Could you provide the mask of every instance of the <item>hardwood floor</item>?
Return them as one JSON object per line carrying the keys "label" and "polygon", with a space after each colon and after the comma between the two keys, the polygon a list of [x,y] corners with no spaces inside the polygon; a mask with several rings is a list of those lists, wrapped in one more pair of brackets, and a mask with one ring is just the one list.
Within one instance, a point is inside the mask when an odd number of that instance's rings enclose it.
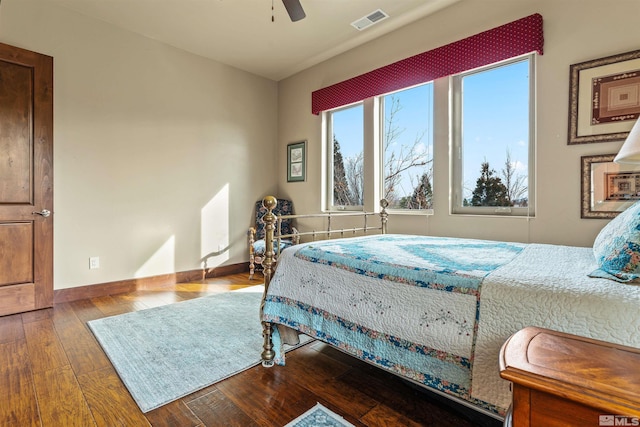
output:
{"label": "hardwood floor", "polygon": [[51,309],[0,317],[0,426],[82,426],[176,426],[282,426],[319,402],[341,415],[356,426],[457,426],[500,425],[496,421],[482,418],[471,421],[468,414],[452,409],[396,377],[348,356],[319,342],[314,342],[288,353],[286,366],[267,369],[257,366],[179,400],[145,414],[140,411],[87,326],[89,320],[162,305],[258,284],[258,280],[248,281],[248,272],[199,282],[57,304]]}

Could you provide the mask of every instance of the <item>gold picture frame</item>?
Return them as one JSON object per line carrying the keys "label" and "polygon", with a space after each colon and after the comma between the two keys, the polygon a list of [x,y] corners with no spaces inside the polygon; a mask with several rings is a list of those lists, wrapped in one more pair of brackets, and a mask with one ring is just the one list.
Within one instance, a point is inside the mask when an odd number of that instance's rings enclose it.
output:
{"label": "gold picture frame", "polygon": [[571,65],[570,69],[569,118],[568,145],[578,144],[624,140],[638,117],[640,117],[640,50],[633,51]]}
{"label": "gold picture frame", "polygon": [[602,219],[613,218],[640,199],[640,165],[620,164],[612,162],[616,154],[604,154],[606,155],[581,156],[581,187],[582,191],[581,204],[581,218],[597,218]]}

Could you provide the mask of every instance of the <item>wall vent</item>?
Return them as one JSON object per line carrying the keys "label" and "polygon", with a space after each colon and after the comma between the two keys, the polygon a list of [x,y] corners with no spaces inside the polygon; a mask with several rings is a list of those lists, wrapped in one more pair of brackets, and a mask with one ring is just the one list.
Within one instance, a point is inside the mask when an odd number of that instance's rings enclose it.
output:
{"label": "wall vent", "polygon": [[380,9],[378,9],[364,17],[361,18],[351,23],[352,26],[358,30],[361,31],[389,17],[390,16]]}

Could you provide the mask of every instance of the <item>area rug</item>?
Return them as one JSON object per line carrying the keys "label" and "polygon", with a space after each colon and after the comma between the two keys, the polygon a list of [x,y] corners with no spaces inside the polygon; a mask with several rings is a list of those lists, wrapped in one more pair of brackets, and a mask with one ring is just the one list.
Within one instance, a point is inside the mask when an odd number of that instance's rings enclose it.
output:
{"label": "area rug", "polygon": [[354,425],[348,422],[340,416],[319,403],[315,406],[297,418],[286,425],[285,427],[354,427]]}
{"label": "area rug", "polygon": [[110,360],[121,379],[142,411],[147,412],[236,374],[260,363],[260,355],[262,351],[262,328],[258,317],[263,287],[256,286],[241,290],[222,293],[158,307],[90,321],[88,325]]}

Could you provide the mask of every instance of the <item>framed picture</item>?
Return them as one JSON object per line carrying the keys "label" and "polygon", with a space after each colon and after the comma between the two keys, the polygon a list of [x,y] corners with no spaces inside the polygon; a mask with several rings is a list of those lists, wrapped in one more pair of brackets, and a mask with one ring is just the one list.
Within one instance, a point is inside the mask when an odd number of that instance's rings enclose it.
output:
{"label": "framed picture", "polygon": [[605,154],[607,155],[585,156],[581,157],[581,186],[582,190],[581,211],[581,218],[613,218],[640,199],[640,165],[620,164],[612,162],[616,154]]}
{"label": "framed picture", "polygon": [[628,134],[636,120],[640,115],[640,50],[634,51],[571,65],[570,70],[569,117],[569,132],[568,145],[577,144],[624,140]]}
{"label": "framed picture", "polygon": [[287,181],[292,182],[305,181],[306,177],[306,141],[299,142],[288,144],[287,149]]}

